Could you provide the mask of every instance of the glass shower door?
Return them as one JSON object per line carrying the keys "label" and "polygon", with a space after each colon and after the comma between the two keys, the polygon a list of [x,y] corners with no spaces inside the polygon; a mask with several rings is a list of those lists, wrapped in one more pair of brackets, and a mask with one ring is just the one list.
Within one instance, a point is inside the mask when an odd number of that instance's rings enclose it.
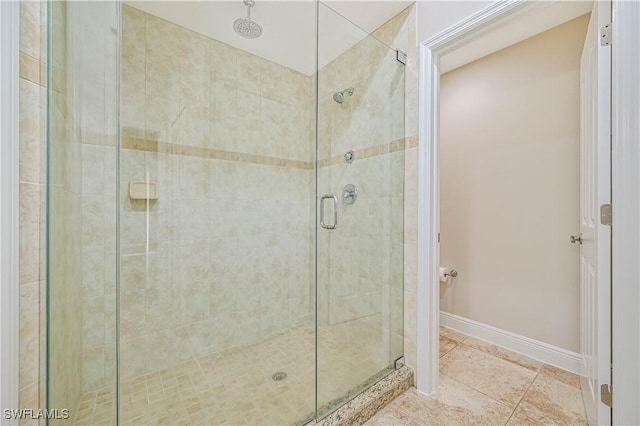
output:
{"label": "glass shower door", "polygon": [[319,60],[318,83],[317,188],[318,213],[317,236],[317,405],[319,418],[328,414],[392,371],[396,360],[403,356],[403,228],[404,192],[404,65],[396,59],[396,52],[320,2],[319,9],[318,48]]}
{"label": "glass shower door", "polygon": [[[119,7],[116,2],[47,1],[47,116],[47,262],[46,266],[47,338],[46,366],[41,365],[41,372],[46,371],[46,408],[53,410],[68,409],[68,415],[61,419],[49,419],[50,424],[77,424],[114,425],[117,419],[116,364],[117,355],[116,292],[116,184],[118,119],[117,110]],[[29,348],[38,357],[37,349]]]}
{"label": "glass shower door", "polygon": [[[315,138],[315,43],[312,30],[315,19],[315,2],[258,2],[252,15],[264,28],[264,36],[254,40],[221,30],[202,33],[192,20],[171,20],[180,11],[192,16],[229,17],[219,24],[231,31],[234,20],[246,13],[246,6],[239,2],[163,2],[124,3],[121,60],[122,85],[120,169],[120,226],[119,371],[121,424],[301,424],[314,416],[314,312],[312,239],[313,233],[313,150]],[[285,29],[284,39],[308,40],[302,45],[274,46],[275,16],[294,15],[306,25]],[[284,63],[269,52],[285,51],[297,61]]]}

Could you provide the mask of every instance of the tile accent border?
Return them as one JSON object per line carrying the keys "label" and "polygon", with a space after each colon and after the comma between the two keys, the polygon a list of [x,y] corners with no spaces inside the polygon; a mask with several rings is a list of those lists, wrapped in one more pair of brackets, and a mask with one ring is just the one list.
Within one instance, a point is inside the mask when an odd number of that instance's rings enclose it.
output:
{"label": "tile accent border", "polygon": [[[412,148],[417,146],[417,137],[414,136],[396,140],[391,142],[373,146],[362,149],[355,150],[355,160],[364,159]],[[320,159],[318,163],[318,167],[325,167],[340,164],[344,162],[344,158],[342,154],[326,158]]]}
{"label": "tile accent border", "polygon": [[46,85],[46,64],[39,60],[22,52],[19,54],[20,77],[26,80],[43,87]]}
{"label": "tile accent border", "polygon": [[[295,160],[224,150],[165,142],[126,135],[132,129],[123,129],[122,148],[150,152],[158,152],[178,155],[258,164],[309,170],[314,170],[314,161]],[[364,159],[417,147],[417,137],[413,136],[354,151],[356,159]],[[340,164],[344,162],[342,154],[318,160],[318,168]],[[91,138],[99,144],[105,144],[96,138]]]}
{"label": "tile accent border", "polygon": [[578,375],[584,375],[582,359],[580,354],[555,346],[488,325],[449,313],[440,311],[440,325],[492,344],[521,354],[531,358]]}
{"label": "tile accent border", "polygon": [[331,426],[362,425],[379,411],[401,394],[410,388],[413,384],[413,371],[404,365],[399,369],[392,372],[384,378],[360,394],[352,400],[337,410],[315,424],[319,426]]}
{"label": "tile accent border", "polygon": [[124,138],[122,148],[150,152],[159,152],[178,155],[240,162],[284,167],[313,170],[313,163],[299,160],[292,160],[246,153],[229,151],[164,142],[138,138]]}

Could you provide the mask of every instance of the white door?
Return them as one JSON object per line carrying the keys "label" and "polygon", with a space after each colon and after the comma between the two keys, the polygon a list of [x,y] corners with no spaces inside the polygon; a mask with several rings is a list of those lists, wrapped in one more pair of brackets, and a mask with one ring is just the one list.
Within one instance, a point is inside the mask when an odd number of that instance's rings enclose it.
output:
{"label": "white door", "polygon": [[581,173],[580,230],[581,234],[580,255],[581,317],[581,347],[585,376],[582,381],[582,390],[589,424],[611,424],[611,409],[600,401],[600,385],[610,383],[611,332],[610,309],[610,274],[611,236],[610,227],[600,223],[600,205],[610,203],[610,83],[611,47],[600,45],[600,29],[611,21],[611,1],[595,1],[581,58],[581,130],[580,153]]}

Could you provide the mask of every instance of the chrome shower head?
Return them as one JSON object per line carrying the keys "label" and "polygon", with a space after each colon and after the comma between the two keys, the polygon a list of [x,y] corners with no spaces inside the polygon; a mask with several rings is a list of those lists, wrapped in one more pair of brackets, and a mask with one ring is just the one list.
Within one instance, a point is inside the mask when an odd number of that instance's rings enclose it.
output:
{"label": "chrome shower head", "polygon": [[342,91],[334,93],[333,97],[334,101],[340,104],[342,104],[344,100],[344,98],[345,92],[348,96],[352,96],[354,92],[354,87],[349,87],[351,88],[347,88]]}
{"label": "chrome shower head", "polygon": [[251,9],[255,4],[255,0],[242,0],[247,7],[247,17],[238,18],[234,22],[233,26],[235,31],[241,36],[252,39],[258,38],[262,33],[262,26],[257,22],[251,18]]}

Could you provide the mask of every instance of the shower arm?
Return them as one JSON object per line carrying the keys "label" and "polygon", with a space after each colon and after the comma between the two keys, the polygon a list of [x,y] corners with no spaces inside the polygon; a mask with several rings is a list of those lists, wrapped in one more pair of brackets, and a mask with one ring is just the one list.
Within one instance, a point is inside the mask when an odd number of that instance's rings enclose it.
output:
{"label": "shower arm", "polygon": [[244,0],[244,3],[247,7],[247,18],[251,19],[251,10],[253,6],[254,8],[255,2],[254,0],[253,0]]}

